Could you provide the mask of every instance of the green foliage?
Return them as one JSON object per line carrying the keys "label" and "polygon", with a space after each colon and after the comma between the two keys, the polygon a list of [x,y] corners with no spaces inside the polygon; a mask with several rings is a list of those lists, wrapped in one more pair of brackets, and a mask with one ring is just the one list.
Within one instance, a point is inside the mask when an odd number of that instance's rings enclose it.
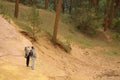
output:
{"label": "green foliage", "polygon": [[115,32],[112,34],[112,38],[115,39],[119,40],[120,42],[120,33]]}
{"label": "green foliage", "polygon": [[113,21],[111,28],[111,30],[115,31],[116,32],[120,33],[120,18],[115,18]]}
{"label": "green foliage", "polygon": [[8,0],[6,1],[15,2],[15,0],[14,0]]}
{"label": "green foliage", "polygon": [[111,31],[115,32],[112,34],[113,39],[115,39],[120,40],[120,18],[114,18],[112,24],[111,28],[110,26]]}
{"label": "green foliage", "polygon": [[44,9],[45,4],[44,3],[42,0],[41,2],[39,2],[35,3],[37,8],[39,8]]}
{"label": "green foliage", "polygon": [[[100,6],[99,7],[99,12],[101,12],[101,13],[104,12],[106,1],[107,0],[100,0],[99,2]],[[105,13],[103,13],[103,14],[104,14]]]}
{"label": "green foliage", "polygon": [[9,8],[7,4],[3,1],[1,1],[0,6],[0,15],[1,13],[3,17],[9,22],[13,21],[11,19],[11,17],[9,12]]}
{"label": "green foliage", "polygon": [[119,53],[115,50],[109,50],[111,51],[107,51],[106,54],[113,55],[117,55]]}
{"label": "green foliage", "polygon": [[97,33],[98,29],[102,27],[103,26],[104,18],[104,12],[103,14],[105,5],[105,0],[100,0],[99,5],[96,7],[91,7],[90,2],[87,0],[81,1],[83,0],[76,0],[74,1],[73,2],[73,10],[71,15],[72,17],[73,22],[75,25],[76,27],[77,25],[77,29],[83,33],[89,35],[89,36],[93,36]]}
{"label": "green foliage", "polygon": [[30,21],[31,26],[39,26],[40,22],[39,24],[40,21],[38,20],[40,19],[39,15],[39,11],[34,7],[32,7],[30,11],[29,19]]}
{"label": "green foliage", "polygon": [[79,8],[76,14],[76,15],[75,19],[77,23],[76,24],[78,25],[76,25],[79,30],[84,33],[90,35],[95,35],[99,27],[101,27],[103,23],[103,20],[101,16],[99,16],[95,13],[95,9],[91,8],[93,9],[87,8]]}
{"label": "green foliage", "polygon": [[[91,38],[84,35],[80,33],[79,33],[75,30],[74,29],[74,25],[71,25],[72,24],[71,23],[75,23],[77,27],[79,21],[79,18],[77,17],[82,17],[83,13],[86,18],[86,15],[85,14],[90,13],[91,17],[90,15],[91,18],[93,14],[94,15],[96,16],[93,21],[96,21],[91,24],[95,23],[99,23],[98,28],[103,26],[101,25],[103,22],[104,17],[103,16],[104,12],[104,8],[105,2],[101,2],[105,0],[100,0],[100,4],[101,10],[100,8],[98,14],[95,13],[97,12],[93,9],[90,9],[90,8],[85,11],[87,12],[82,12],[84,10],[81,10],[81,13],[80,14],[78,9],[75,10],[74,6],[73,8],[71,16],[72,14],[72,21],[70,20],[68,19],[70,18],[68,14],[62,14],[65,15],[60,18],[62,18],[63,17],[64,22],[67,23],[70,21],[71,21],[69,26],[65,24],[61,22],[60,21],[60,25],[61,27],[59,29],[60,35],[64,36],[67,39],[71,41],[77,42],[82,46],[88,47],[99,46],[105,46],[107,45],[112,46],[108,44],[111,44],[112,43],[107,44],[109,43],[107,43],[103,41],[99,40],[99,41],[92,38],[91,40]],[[28,9],[31,7],[27,7],[23,5],[20,5],[20,9],[19,16],[17,20],[13,18],[14,12],[14,3],[6,2],[8,1],[0,0],[6,3],[5,4],[8,6],[5,8],[10,8],[7,11],[9,12],[10,16],[15,23],[16,24],[21,28],[27,32],[31,34],[32,34],[32,27],[30,27],[31,21],[30,23],[30,18],[28,18],[28,16],[31,17],[27,14],[32,12],[31,9]],[[51,18],[54,18],[54,13],[52,13],[48,11],[43,10],[39,10],[41,15],[40,14],[43,24],[42,23],[40,27],[42,27],[42,29],[48,32],[50,32],[51,35],[53,30],[54,19],[51,20]],[[120,45],[119,42],[111,42],[113,43],[112,47],[115,46],[119,47],[118,46]],[[119,37],[119,34],[114,34],[112,33],[114,38]],[[43,8],[44,6],[44,2],[41,2],[40,5],[42,4]],[[72,33],[69,29],[73,30]],[[84,7],[80,7],[84,9]],[[65,17],[66,15],[68,18]],[[87,32],[86,30],[84,33]],[[77,0],[72,0],[75,1]],[[2,11],[1,9],[0,12]],[[85,0],[81,0],[83,1]],[[0,3],[1,5],[1,1]],[[31,12],[29,12],[30,10]],[[92,19],[88,19],[90,20]],[[78,21],[76,21],[77,19]],[[39,22],[41,23],[41,21]],[[89,21],[91,22],[93,22],[91,21]],[[94,25],[93,27],[95,27]],[[89,29],[88,31],[90,31]],[[104,6],[101,6],[102,5]],[[83,18],[84,20],[84,17]],[[97,28],[96,29],[97,31]]]}
{"label": "green foliage", "polygon": [[39,14],[39,11],[35,8],[37,7],[32,7],[30,11],[29,18],[28,16],[30,24],[32,31],[33,36],[36,41],[36,35],[39,31],[40,33],[40,26],[41,22]]}
{"label": "green foliage", "polygon": [[[26,5],[30,4],[30,0],[20,0],[20,3],[24,4],[25,5]],[[32,0],[35,1],[37,0]]]}
{"label": "green foliage", "polygon": [[68,23],[72,20],[69,19],[71,19],[71,15],[67,14],[63,14],[61,15],[62,17],[61,18],[64,23]]}
{"label": "green foliage", "polygon": [[[35,7],[36,6],[38,8],[44,8],[44,3],[45,5],[44,0],[32,0],[32,1]],[[25,5],[30,6],[31,4],[30,0],[20,0],[20,4],[21,3]],[[6,1],[15,2],[15,0],[14,0],[8,0]]]}
{"label": "green foliage", "polygon": [[9,16],[9,14],[8,7],[4,1],[1,1],[0,4],[0,14],[3,14],[3,16]]}
{"label": "green foliage", "polygon": [[32,30],[30,26],[24,23],[17,20],[14,22],[22,29],[26,31],[30,34],[32,35]]}

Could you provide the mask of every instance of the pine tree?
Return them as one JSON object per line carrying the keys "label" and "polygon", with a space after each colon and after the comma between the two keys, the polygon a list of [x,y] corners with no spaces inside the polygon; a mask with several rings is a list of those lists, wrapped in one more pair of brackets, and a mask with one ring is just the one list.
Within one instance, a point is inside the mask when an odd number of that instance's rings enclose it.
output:
{"label": "pine tree", "polygon": [[48,0],[45,0],[45,9],[48,9],[48,2],[49,4]]}
{"label": "pine tree", "polygon": [[33,6],[30,12],[29,19],[29,21],[31,25],[32,35],[35,42],[37,37],[36,35],[40,30],[40,26],[39,26],[41,22],[40,21],[39,11],[36,9],[37,8]]}
{"label": "pine tree", "polygon": [[18,17],[19,9],[19,0],[16,0],[15,3],[15,8],[14,17],[18,18],[16,17]]}
{"label": "pine tree", "polygon": [[56,17],[54,26],[53,39],[54,43],[55,42],[57,38],[58,26],[59,25],[60,13],[62,4],[62,0],[59,0],[56,13]]}

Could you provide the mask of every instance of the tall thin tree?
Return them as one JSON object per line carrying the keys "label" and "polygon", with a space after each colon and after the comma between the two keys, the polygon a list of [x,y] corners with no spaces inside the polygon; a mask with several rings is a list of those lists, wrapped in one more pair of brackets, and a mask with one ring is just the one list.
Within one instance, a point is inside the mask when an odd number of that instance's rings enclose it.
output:
{"label": "tall thin tree", "polygon": [[64,0],[62,0],[62,11],[64,14],[65,10],[65,5],[66,1]]}
{"label": "tall thin tree", "polygon": [[115,0],[114,13],[114,17],[117,17],[118,16],[118,12],[120,8],[120,0]]}
{"label": "tall thin tree", "polygon": [[89,0],[90,6],[96,8],[97,8],[99,4],[99,0]]}
{"label": "tall thin tree", "polygon": [[34,5],[33,0],[29,0],[30,4],[33,5],[33,3]]}
{"label": "tall thin tree", "polygon": [[114,16],[113,17],[114,11],[114,5],[115,1],[113,0],[111,0],[110,13],[109,19],[109,23],[108,27],[110,27],[111,24]]}
{"label": "tall thin tree", "polygon": [[49,4],[48,0],[45,0],[45,9],[48,9],[48,2]]}
{"label": "tall thin tree", "polygon": [[69,9],[69,15],[72,11],[72,0],[70,0],[70,2],[69,6],[70,4]]}
{"label": "tall thin tree", "polygon": [[14,17],[18,18],[16,17],[18,17],[19,9],[19,0],[16,0],[15,3],[15,8]]}
{"label": "tall thin tree", "polygon": [[109,25],[108,22],[109,24],[109,4],[110,0],[106,0],[106,3],[105,12],[104,25],[104,31],[106,31]]}
{"label": "tall thin tree", "polygon": [[56,42],[57,36],[58,28],[60,17],[60,13],[62,4],[62,0],[59,0],[56,13],[56,17],[54,27],[53,37],[53,41]]}
{"label": "tall thin tree", "polygon": [[54,0],[54,10],[56,11],[57,4],[57,0]]}

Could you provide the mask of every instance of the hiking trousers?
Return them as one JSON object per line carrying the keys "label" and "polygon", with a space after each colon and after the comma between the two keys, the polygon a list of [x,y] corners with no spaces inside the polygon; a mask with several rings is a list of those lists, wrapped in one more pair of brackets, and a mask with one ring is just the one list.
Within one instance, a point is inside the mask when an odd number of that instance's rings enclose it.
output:
{"label": "hiking trousers", "polygon": [[29,66],[29,62],[30,58],[28,55],[26,58],[26,66],[28,67]]}
{"label": "hiking trousers", "polygon": [[34,69],[35,61],[35,57],[32,57],[32,66],[31,67],[33,71]]}

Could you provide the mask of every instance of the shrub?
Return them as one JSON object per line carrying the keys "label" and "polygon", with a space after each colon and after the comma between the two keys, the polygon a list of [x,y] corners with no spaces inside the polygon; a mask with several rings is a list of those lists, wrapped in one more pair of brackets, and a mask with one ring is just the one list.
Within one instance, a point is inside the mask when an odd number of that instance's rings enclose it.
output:
{"label": "shrub", "polygon": [[114,39],[120,40],[120,33],[113,33],[112,36],[113,40]]}
{"label": "shrub", "polygon": [[36,34],[40,31],[40,26],[41,22],[39,14],[39,11],[35,8],[37,7],[32,7],[30,11],[29,18],[28,16],[30,24],[32,32],[32,34],[35,41],[37,37],[36,38]]}
{"label": "shrub", "polygon": [[95,9],[83,8],[79,8],[76,13],[75,12],[73,19],[76,20],[74,21],[78,23],[76,23],[77,29],[86,34],[91,35],[95,35],[99,27],[102,26],[102,22],[103,22],[102,16],[98,16],[96,12],[95,13]]}
{"label": "shrub", "polygon": [[6,1],[15,2],[15,0],[14,0],[8,0]]}
{"label": "shrub", "polygon": [[111,30],[115,32],[120,33],[120,18],[115,18],[113,21],[111,28]]}
{"label": "shrub", "polygon": [[119,18],[114,18],[111,26],[110,25],[110,29],[113,33],[112,35],[113,39],[115,39],[120,40],[120,18],[118,17]]}

